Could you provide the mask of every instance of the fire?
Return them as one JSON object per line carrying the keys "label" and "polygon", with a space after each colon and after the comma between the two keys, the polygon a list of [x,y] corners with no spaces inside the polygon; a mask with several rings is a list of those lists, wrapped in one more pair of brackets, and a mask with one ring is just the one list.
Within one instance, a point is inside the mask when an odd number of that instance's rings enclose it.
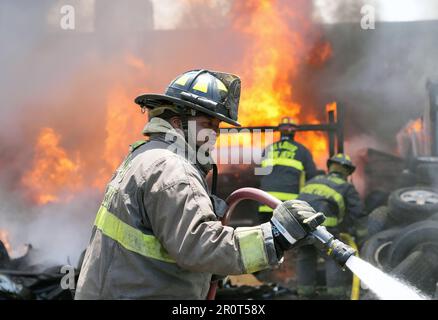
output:
{"label": "fire", "polygon": [[317,44],[311,51],[308,58],[308,63],[315,67],[320,67],[325,64],[325,63],[332,55],[332,48],[330,43],[326,41],[324,41],[317,43]]}
{"label": "fire", "polygon": [[[235,27],[238,31],[248,36],[251,40],[243,60],[243,69],[240,73],[243,85],[239,114],[239,121],[245,126],[277,126],[285,115],[291,117],[299,124],[308,124],[321,122],[311,113],[302,113],[302,106],[294,98],[294,83],[297,79],[299,67],[307,62],[321,66],[332,54],[330,43],[326,42],[321,42],[311,48],[306,42],[303,30],[297,30],[289,25],[289,21],[303,21],[303,24],[307,23],[305,14],[292,10],[288,6],[275,1],[263,0],[265,1],[254,1],[236,2],[234,10],[238,12],[251,11],[248,19],[237,16]],[[297,139],[309,148],[312,152],[319,165],[324,163],[327,156],[327,141],[326,134],[318,132],[297,133]],[[240,139],[239,144],[251,145],[251,138],[246,135]],[[305,10],[307,2],[300,2]],[[274,137],[278,141],[278,133]],[[221,142],[228,138],[222,137]]]}
{"label": "fire", "polygon": [[253,10],[248,22],[237,19],[235,27],[251,38],[253,43],[247,49],[241,74],[244,87],[242,93],[239,118],[244,125],[277,125],[282,117],[286,115],[297,118],[302,107],[293,101],[291,79],[296,73],[299,62],[296,53],[303,44],[301,37],[289,28],[279,6],[272,1],[248,1],[247,6]]}
{"label": "fire", "polygon": [[[329,42],[309,40],[307,36],[312,27],[308,0],[283,1],[258,0],[234,1],[231,10],[232,32],[236,33],[245,45],[242,60],[232,64],[227,59],[218,62],[218,70],[234,70],[242,79],[242,93],[238,120],[245,126],[277,126],[285,115],[291,117],[299,124],[321,123],[318,115],[323,114],[322,105],[320,111],[304,102],[299,102],[295,90],[296,84],[300,82],[300,70],[303,65],[322,66],[333,53]],[[142,138],[141,131],[146,119],[139,114],[139,108],[133,103],[133,99],[139,92],[147,92],[146,87],[138,88],[146,78],[155,78],[159,75],[171,73],[160,66],[160,73],[140,55],[124,51],[117,61],[124,67],[108,71],[108,83],[101,95],[106,108],[102,120],[96,127],[96,136],[90,145],[102,147],[91,156],[88,149],[80,150],[73,154],[61,146],[61,134],[50,128],[41,129],[35,147],[34,159],[30,169],[24,173],[21,181],[35,202],[39,204],[68,200],[75,193],[89,186],[96,187],[102,190],[112,174],[128,151],[128,144]],[[322,166],[328,155],[326,134],[319,132],[299,132],[296,139],[310,149],[318,165]],[[230,137],[231,145],[254,146],[254,137],[250,134],[241,134],[237,140]],[[166,62],[165,67],[183,70],[181,65]],[[261,147],[273,142],[262,134]],[[224,135],[219,138],[219,145],[228,138]],[[189,63],[181,56],[181,64],[185,66]],[[213,65],[213,61],[203,61],[204,65]],[[273,140],[278,140],[280,134],[276,133]],[[97,138],[102,139],[101,145],[95,142]],[[196,6],[204,2],[196,0]],[[80,144],[88,147],[87,143]]]}
{"label": "fire", "polygon": [[65,150],[60,145],[61,137],[51,128],[42,128],[38,137],[35,149],[35,154],[33,166],[22,178],[22,183],[29,191],[34,201],[38,204],[46,204],[50,202],[56,202],[69,199],[72,192],[76,192],[82,188],[82,177],[80,173],[80,161],[78,155],[74,159],[70,158]]}
{"label": "fire", "polygon": [[9,241],[9,233],[5,230],[0,229],[0,240],[4,245],[9,255],[11,255],[12,249],[12,248]]}
{"label": "fire", "polygon": [[107,103],[105,127],[106,137],[104,145],[103,160],[104,166],[100,169],[99,173],[96,177],[94,184],[97,188],[102,189],[108,181],[108,179],[121,162],[124,156],[128,151],[129,144],[141,139],[141,129],[145,122],[145,118],[139,115],[140,109],[134,104],[131,97],[122,86],[117,85],[113,87],[107,98]]}
{"label": "fire", "polygon": [[416,133],[420,133],[423,129],[423,123],[422,118],[418,118],[418,119],[411,121],[410,121],[406,127],[406,131],[410,134]]}

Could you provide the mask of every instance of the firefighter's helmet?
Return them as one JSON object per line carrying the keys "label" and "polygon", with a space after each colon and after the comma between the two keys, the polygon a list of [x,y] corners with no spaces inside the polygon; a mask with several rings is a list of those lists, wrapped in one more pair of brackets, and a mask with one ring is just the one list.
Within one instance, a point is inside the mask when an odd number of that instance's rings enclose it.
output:
{"label": "firefighter's helmet", "polygon": [[281,122],[278,127],[278,128],[282,135],[287,135],[294,134],[296,130],[298,127],[297,123],[290,117],[286,117],[282,118]]}
{"label": "firefighter's helmet", "polygon": [[349,174],[351,174],[355,171],[356,167],[353,164],[349,155],[343,153],[339,153],[327,160],[327,167],[330,168],[330,165],[334,163],[340,164],[348,170]]}
{"label": "firefighter's helmet", "polygon": [[237,121],[241,83],[240,78],[232,74],[206,70],[192,70],[182,74],[172,81],[164,94],[144,94],[139,96],[135,99],[135,103],[139,104],[142,108],[148,108],[154,116],[158,115],[168,109],[175,111],[176,113],[194,115],[197,111],[216,118],[220,120],[236,126],[241,126]]}

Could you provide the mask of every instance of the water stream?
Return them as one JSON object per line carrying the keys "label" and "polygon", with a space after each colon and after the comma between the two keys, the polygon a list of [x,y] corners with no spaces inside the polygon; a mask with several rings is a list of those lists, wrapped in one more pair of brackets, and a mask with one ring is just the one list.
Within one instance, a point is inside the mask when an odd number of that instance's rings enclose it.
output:
{"label": "water stream", "polygon": [[347,262],[346,265],[370,290],[376,294],[379,299],[384,300],[425,300],[429,298],[421,294],[418,290],[383,272],[377,268],[357,257],[351,256]]}

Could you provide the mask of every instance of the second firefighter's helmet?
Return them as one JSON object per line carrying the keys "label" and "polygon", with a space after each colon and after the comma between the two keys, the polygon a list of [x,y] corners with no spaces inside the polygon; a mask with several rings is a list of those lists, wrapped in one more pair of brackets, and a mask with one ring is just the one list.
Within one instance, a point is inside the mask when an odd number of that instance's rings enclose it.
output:
{"label": "second firefighter's helmet", "polygon": [[280,131],[281,135],[287,135],[285,136],[292,135],[296,132],[296,131],[298,127],[297,123],[290,117],[285,117],[283,118],[282,118],[281,122],[278,127],[279,131]]}
{"label": "second firefighter's helmet", "polygon": [[175,110],[181,114],[192,114],[197,111],[216,118],[220,120],[236,126],[241,126],[237,121],[241,83],[240,78],[232,74],[206,70],[191,70],[180,75],[170,83],[164,94],[144,94],[137,97],[134,101],[141,106],[147,108],[156,114],[162,109],[168,109]]}
{"label": "second firefighter's helmet", "polygon": [[330,165],[334,163],[340,164],[348,170],[349,174],[351,174],[355,171],[356,167],[353,164],[349,155],[343,153],[339,153],[327,160],[327,167],[330,168]]}

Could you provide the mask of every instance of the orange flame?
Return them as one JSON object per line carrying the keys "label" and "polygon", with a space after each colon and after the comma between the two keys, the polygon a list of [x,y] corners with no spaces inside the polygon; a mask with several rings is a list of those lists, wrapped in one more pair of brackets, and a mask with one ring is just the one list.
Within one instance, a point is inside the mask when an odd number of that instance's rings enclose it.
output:
{"label": "orange flame", "polygon": [[122,86],[114,86],[107,98],[107,112],[105,124],[106,138],[104,148],[103,157],[105,165],[100,170],[93,185],[101,189],[108,182],[108,178],[120,164],[124,156],[128,151],[128,144],[136,141],[142,139],[141,133],[141,129],[145,122],[145,118],[138,115],[140,109],[132,102],[132,98]]}
{"label": "orange flame", "polygon": [[33,166],[22,178],[23,185],[27,187],[36,203],[41,204],[46,204],[50,202],[56,202],[70,199],[68,193],[80,190],[82,186],[82,178],[79,171],[80,167],[79,155],[74,160],[70,159],[65,150],[59,145],[61,138],[52,128],[43,128],[39,134],[35,148],[35,156]]}
{"label": "orange flame", "polygon": [[330,43],[326,41],[322,42],[319,42],[311,51],[308,58],[308,63],[315,67],[320,67],[325,64],[325,63],[332,55],[332,48]]}
{"label": "orange flame", "polygon": [[[314,115],[301,113],[302,106],[294,99],[293,83],[296,79],[300,65],[306,63],[306,46],[304,35],[290,27],[288,23],[289,19],[300,19],[304,17],[297,17],[300,13],[291,10],[274,1],[267,0],[259,1],[251,0],[239,5],[243,6],[245,10],[252,10],[249,20],[237,19],[235,27],[241,32],[249,36],[252,42],[247,49],[241,74],[243,86],[239,114],[239,121],[245,126],[277,126],[284,116],[289,116],[299,124],[308,124],[321,122]],[[326,134],[319,132],[306,132],[297,134],[297,140],[309,147],[318,163],[323,164],[328,154]],[[325,62],[331,56],[331,47],[329,43],[325,42],[313,48],[310,61],[316,64]],[[251,138],[246,136],[241,138],[241,144],[251,145]],[[277,132],[275,139],[279,137]],[[227,138],[223,137],[221,142]]]}
{"label": "orange flame", "polygon": [[416,133],[420,133],[423,129],[423,122],[421,118],[418,118],[418,119],[411,121],[410,121],[406,127],[406,130],[408,134]]}
{"label": "orange flame", "polygon": [[12,248],[9,241],[9,233],[5,230],[0,229],[0,240],[4,245],[9,255],[11,255],[12,251]]}
{"label": "orange flame", "polygon": [[[298,80],[298,71],[303,64],[322,65],[332,54],[330,43],[320,41],[315,47],[309,42],[303,32],[290,26],[290,21],[296,20],[310,25],[310,17],[303,17],[303,13],[298,10],[292,10],[279,1],[263,0],[234,1],[233,13],[237,14],[234,27],[248,42],[241,66],[242,70],[235,70],[242,78],[243,87],[238,120],[245,126],[256,126],[260,125],[277,126],[285,115],[291,117],[299,124],[321,123],[316,117],[317,111],[302,107],[295,96],[294,85]],[[60,146],[61,137],[51,128],[42,128],[35,149],[35,156],[32,168],[23,175],[22,182],[38,204],[67,200],[69,195],[89,184],[102,189],[127,152],[128,144],[143,137],[139,134],[145,122],[145,118],[140,116],[138,108],[132,101],[134,95],[141,91],[133,85],[125,82],[114,84],[106,99],[106,118],[102,126],[106,130],[102,149],[96,154],[100,167],[87,162],[87,154],[74,157]],[[326,134],[319,132],[306,132],[297,134],[297,141],[301,142],[311,150],[318,165],[323,164],[327,156],[327,143]],[[144,79],[143,75],[148,74],[151,67],[141,59],[131,53],[127,53],[122,60],[128,70],[133,68]],[[254,144],[252,135],[244,134],[238,140],[237,145],[249,146]],[[262,147],[271,142],[262,135]],[[276,133],[274,140],[279,139]],[[220,137],[219,142],[226,138]],[[306,0],[300,1],[307,4]]]}

